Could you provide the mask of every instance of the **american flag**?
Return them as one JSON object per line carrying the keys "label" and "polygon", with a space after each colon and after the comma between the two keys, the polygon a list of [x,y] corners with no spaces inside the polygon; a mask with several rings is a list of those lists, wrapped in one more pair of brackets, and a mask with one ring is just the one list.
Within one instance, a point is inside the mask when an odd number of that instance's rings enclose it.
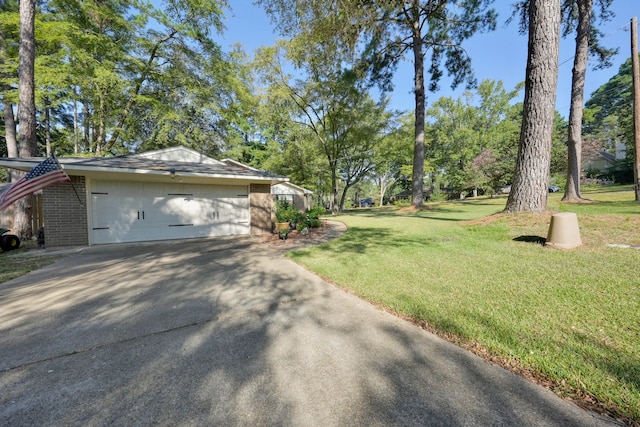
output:
{"label": "american flag", "polygon": [[5,191],[0,196],[0,211],[5,209],[10,205],[16,201],[45,187],[56,184],[66,182],[70,182],[70,178],[61,167],[57,160],[53,157],[49,157],[36,166],[24,176],[13,184]]}

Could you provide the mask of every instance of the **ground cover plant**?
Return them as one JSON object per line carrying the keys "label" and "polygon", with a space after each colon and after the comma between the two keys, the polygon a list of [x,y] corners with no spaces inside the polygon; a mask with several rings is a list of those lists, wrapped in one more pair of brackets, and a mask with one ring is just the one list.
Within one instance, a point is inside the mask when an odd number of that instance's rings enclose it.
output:
{"label": "ground cover plant", "polygon": [[[551,212],[544,214],[501,214],[506,198],[481,199],[430,205],[422,212],[405,212],[397,208],[359,209],[332,218],[346,223],[349,229],[342,237],[327,244],[294,252],[290,255],[297,261],[343,288],[413,321],[493,361],[548,386],[561,396],[576,400],[579,404],[636,424],[640,422],[640,281],[638,275],[640,236],[640,206],[635,202],[630,187],[614,187],[582,194],[592,202],[577,205],[560,203],[561,194],[550,195],[549,205]],[[563,251],[543,246],[552,212],[569,211],[578,213],[583,245],[575,250]]]}

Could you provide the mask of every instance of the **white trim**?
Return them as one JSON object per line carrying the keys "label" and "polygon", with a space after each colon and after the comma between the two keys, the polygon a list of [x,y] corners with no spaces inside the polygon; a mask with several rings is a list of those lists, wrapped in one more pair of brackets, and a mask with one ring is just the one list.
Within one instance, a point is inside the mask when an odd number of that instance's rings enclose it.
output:
{"label": "white trim", "polygon": [[182,146],[178,146],[176,147],[168,147],[170,148],[156,150],[130,155],[128,157],[138,158],[153,159],[161,161],[173,161],[193,163],[210,164],[221,165],[225,163],[207,156],[192,149]]}
{"label": "white trim", "polygon": [[222,158],[221,162],[229,164],[229,163],[234,165],[237,166],[241,167],[254,171],[259,171],[259,170],[255,168],[248,165],[242,163],[238,161],[227,158],[223,159]]}
{"label": "white trim", "polygon": [[[163,169],[131,169],[119,167],[76,165],[75,163],[88,160],[85,158],[67,158],[63,159],[58,159],[62,168],[69,175],[90,175],[94,173],[112,173],[132,175],[139,175],[171,177],[171,171]],[[242,175],[179,171],[178,174],[183,177],[192,177],[196,178],[234,180],[260,182],[267,181],[272,184],[289,181],[286,177],[279,178],[256,175]],[[45,159],[43,158],[34,158],[31,160],[23,160],[9,161],[0,159],[0,166],[25,171],[31,170],[38,163]]]}
{"label": "white trim", "polygon": [[307,189],[297,185],[290,182],[281,182],[272,186],[271,194],[286,194],[281,192],[286,190],[281,189],[277,186],[281,186],[291,190],[297,193],[301,193],[306,196],[314,193]]}

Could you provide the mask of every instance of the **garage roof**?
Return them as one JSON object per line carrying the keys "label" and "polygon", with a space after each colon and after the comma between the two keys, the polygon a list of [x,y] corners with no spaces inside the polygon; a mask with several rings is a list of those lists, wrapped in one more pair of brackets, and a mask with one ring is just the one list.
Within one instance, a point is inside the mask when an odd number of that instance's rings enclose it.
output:
{"label": "garage roof", "polygon": [[[241,164],[230,164],[216,160],[184,147],[172,147],[172,148],[124,156],[95,158],[79,157],[63,157],[58,160],[67,174],[71,176],[78,175],[92,176],[110,174],[143,174],[147,176],[172,176],[223,179],[228,179],[275,184],[288,181],[286,177],[242,166]],[[43,160],[43,157],[30,157],[28,158],[0,158],[0,166],[19,170],[28,171]]]}

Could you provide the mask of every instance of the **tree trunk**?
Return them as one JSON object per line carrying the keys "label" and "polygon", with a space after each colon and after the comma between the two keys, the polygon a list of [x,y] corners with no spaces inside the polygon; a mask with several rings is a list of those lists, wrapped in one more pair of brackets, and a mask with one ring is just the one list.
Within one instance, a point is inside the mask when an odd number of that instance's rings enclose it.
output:
{"label": "tree trunk", "polygon": [[378,177],[380,190],[380,196],[379,205],[381,208],[384,204],[384,197],[386,193],[386,191],[397,181],[391,178],[387,179],[388,178],[384,176]]}
{"label": "tree trunk", "polygon": [[582,127],[584,96],[584,89],[588,58],[589,41],[593,0],[578,0],[579,21],[577,29],[575,54],[572,75],[571,104],[569,118],[568,141],[568,166],[565,192],[562,200],[568,202],[581,201],[580,187],[582,148]]}
{"label": "tree trunk", "polygon": [[19,125],[19,152],[21,157],[37,156],[36,126],[35,95],[34,67],[35,61],[35,0],[20,0],[20,35],[19,58]]}
{"label": "tree trunk", "polygon": [[93,143],[91,135],[91,118],[92,120],[91,112],[89,108],[88,102],[85,100],[83,103],[83,109],[84,115],[83,119],[84,137],[83,136],[84,142],[84,152],[91,152],[93,147],[92,148]]}
{"label": "tree trunk", "polygon": [[[35,0],[20,0],[20,35],[19,58],[19,157],[31,157],[37,154],[35,95],[34,67],[35,61]],[[14,213],[14,223],[13,232],[22,238],[31,238],[31,230],[30,212],[28,199],[25,198],[15,204]]]}
{"label": "tree trunk", "polygon": [[525,88],[524,110],[514,179],[504,212],[544,212],[547,208],[548,189],[552,139],[555,111],[556,91],[557,87],[561,13],[560,8],[560,0],[532,0],[529,9],[529,36]]}
{"label": "tree trunk", "polygon": [[50,112],[49,101],[46,97],[45,104],[45,121],[44,125],[45,129],[45,134],[46,156],[48,157],[52,155],[51,139],[50,116]]}
{"label": "tree trunk", "polygon": [[[78,111],[77,100],[74,96],[73,111],[73,120],[74,142],[74,154],[78,155],[79,151],[79,136],[78,115]],[[73,94],[76,95],[77,97],[77,94]]]}
{"label": "tree trunk", "polygon": [[[2,84],[3,111],[5,130],[5,137],[7,148],[7,153],[8,157],[18,157],[18,150],[16,126],[13,104],[8,96],[8,93],[11,89],[10,85]],[[4,39],[1,32],[0,35],[0,64],[3,64],[6,56],[6,51]],[[8,174],[9,182],[14,181],[13,176],[12,169],[8,169]]]}
{"label": "tree trunk", "polygon": [[330,166],[331,170],[331,184],[332,186],[330,206],[333,213],[339,212],[339,208],[340,206],[338,202],[338,190],[337,181],[338,183],[337,174],[337,165],[335,162],[329,161]]}
{"label": "tree trunk", "polygon": [[344,206],[348,189],[352,186],[350,186],[347,185],[343,190],[340,199],[339,210],[341,213],[344,209]]}
{"label": "tree trunk", "polygon": [[419,16],[419,11],[414,11],[413,36],[414,71],[415,75],[415,86],[414,90],[415,100],[415,135],[412,180],[412,206],[418,209],[422,208],[423,204],[423,197],[424,162],[425,150],[425,98],[424,75],[424,55]]}
{"label": "tree trunk", "polygon": [[[16,126],[13,105],[6,97],[3,100],[3,105],[5,128],[5,137],[7,148],[7,153],[8,157],[18,157],[18,150],[16,134]],[[9,177],[9,182],[14,182],[12,169],[8,169]]]}
{"label": "tree trunk", "polygon": [[104,97],[102,92],[99,97],[98,121],[98,131],[95,137],[95,153],[98,157],[102,155],[102,151],[105,147],[106,135],[106,126],[105,122],[106,118],[106,111]]}

